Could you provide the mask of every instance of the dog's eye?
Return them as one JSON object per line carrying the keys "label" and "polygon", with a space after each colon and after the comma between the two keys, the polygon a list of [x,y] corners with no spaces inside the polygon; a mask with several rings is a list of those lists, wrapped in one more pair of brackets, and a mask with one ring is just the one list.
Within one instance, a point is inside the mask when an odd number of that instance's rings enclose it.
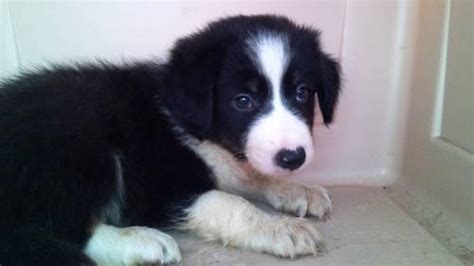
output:
{"label": "dog's eye", "polygon": [[304,84],[301,84],[297,86],[295,94],[295,97],[298,102],[303,103],[307,102],[307,101],[309,97],[309,91],[308,87]]}
{"label": "dog's eye", "polygon": [[240,111],[251,111],[253,108],[254,106],[251,97],[247,95],[238,95],[233,98],[233,103],[234,107]]}

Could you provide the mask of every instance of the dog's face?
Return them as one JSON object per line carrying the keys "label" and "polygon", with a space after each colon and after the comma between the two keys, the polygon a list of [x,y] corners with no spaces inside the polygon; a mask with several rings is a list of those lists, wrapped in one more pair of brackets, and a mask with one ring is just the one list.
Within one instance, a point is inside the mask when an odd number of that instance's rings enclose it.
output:
{"label": "dog's face", "polygon": [[215,22],[202,32],[178,42],[172,53],[169,70],[168,86],[173,89],[165,97],[168,107],[180,125],[196,137],[213,141],[231,152],[239,160],[247,161],[258,171],[267,175],[283,175],[300,168],[310,161],[314,153],[312,133],[316,98],[318,99],[325,123],[331,122],[339,90],[339,72],[338,65],[319,49],[318,32],[295,25],[285,18],[270,16],[255,16],[249,17],[239,16]]}
{"label": "dog's face", "polygon": [[310,160],[313,154],[313,144],[311,134],[314,112],[316,81],[314,75],[307,72],[313,63],[310,59],[304,57],[314,55],[313,49],[305,50],[297,49],[287,34],[283,32],[258,32],[239,43],[228,52],[216,85],[216,99],[214,133],[216,140],[222,140],[222,144],[237,155],[247,159],[253,167],[263,173],[271,175],[283,174],[299,168],[306,162]]}

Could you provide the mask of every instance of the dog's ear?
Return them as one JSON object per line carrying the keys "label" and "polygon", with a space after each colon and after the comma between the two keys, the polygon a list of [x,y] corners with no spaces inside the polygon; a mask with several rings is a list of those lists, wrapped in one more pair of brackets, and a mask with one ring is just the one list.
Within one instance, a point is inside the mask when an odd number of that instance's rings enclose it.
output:
{"label": "dog's ear", "polygon": [[328,125],[332,122],[335,109],[338,99],[341,88],[340,73],[340,67],[337,61],[333,59],[328,55],[324,53],[320,53],[319,68],[320,83],[317,89],[317,93],[319,106],[323,117],[324,124]]}
{"label": "dog's ear", "polygon": [[170,58],[165,71],[165,76],[162,90],[160,97],[177,124],[193,135],[201,139],[207,137],[210,133],[212,127],[215,89],[215,84],[224,55],[226,42],[221,38],[211,37],[207,32],[202,32],[179,40],[171,51]]}

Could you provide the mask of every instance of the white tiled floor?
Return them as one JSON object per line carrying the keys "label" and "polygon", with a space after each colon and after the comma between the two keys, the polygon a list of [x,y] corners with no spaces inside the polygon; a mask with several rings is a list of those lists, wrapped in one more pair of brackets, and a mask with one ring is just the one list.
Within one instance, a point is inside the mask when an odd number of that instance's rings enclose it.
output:
{"label": "white tiled floor", "polygon": [[415,221],[404,213],[402,209],[392,202],[383,189],[378,188],[337,187],[331,189],[334,202],[334,211],[332,219],[320,226],[321,231],[325,237],[328,251],[325,255],[317,257],[308,256],[292,260],[278,258],[268,255],[222,247],[216,244],[205,244],[193,236],[179,233],[173,233],[179,243],[184,259],[183,265],[342,265],[463,265],[461,261],[453,255]]}

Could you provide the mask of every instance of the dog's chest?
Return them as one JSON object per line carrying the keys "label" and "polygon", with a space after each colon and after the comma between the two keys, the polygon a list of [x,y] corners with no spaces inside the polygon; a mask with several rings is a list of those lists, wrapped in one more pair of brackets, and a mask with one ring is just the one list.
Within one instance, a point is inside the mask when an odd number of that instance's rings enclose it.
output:
{"label": "dog's chest", "polygon": [[248,173],[237,160],[233,157],[231,153],[218,145],[207,141],[187,145],[195,152],[196,152],[212,171],[216,184],[219,189],[228,190],[232,188],[238,187],[240,183],[245,182],[249,177]]}

